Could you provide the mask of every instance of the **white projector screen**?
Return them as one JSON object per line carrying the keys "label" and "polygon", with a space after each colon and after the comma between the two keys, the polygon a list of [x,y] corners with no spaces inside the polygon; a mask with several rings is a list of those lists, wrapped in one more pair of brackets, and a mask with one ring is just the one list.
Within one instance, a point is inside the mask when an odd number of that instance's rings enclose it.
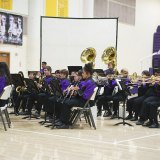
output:
{"label": "white projector screen", "polygon": [[83,66],[84,64],[80,61],[80,56],[83,50],[89,47],[95,48],[97,56],[95,62],[95,68],[106,68],[101,59],[104,50],[108,47],[112,46],[117,47],[118,22],[118,18],[92,19],[70,18],[45,17],[41,17],[41,58],[40,56],[41,62],[45,61],[51,66],[53,71],[57,69],[67,69],[67,66]]}

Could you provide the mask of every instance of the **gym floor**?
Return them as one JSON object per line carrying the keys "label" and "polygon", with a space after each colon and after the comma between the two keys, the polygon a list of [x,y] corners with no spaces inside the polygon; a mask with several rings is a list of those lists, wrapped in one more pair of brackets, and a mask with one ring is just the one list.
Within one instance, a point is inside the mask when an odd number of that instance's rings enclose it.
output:
{"label": "gym floor", "polygon": [[37,123],[42,120],[36,120],[34,119],[30,120],[22,119],[22,116],[18,116],[18,117],[11,115],[12,127],[5,132],[1,123],[0,126],[0,160],[66,160],[127,160],[131,159],[132,160],[152,160],[160,160],[160,129],[151,129],[140,126],[136,126],[132,121],[133,127],[120,125],[115,127],[114,124],[121,121],[117,119],[115,120],[111,120],[107,118],[101,118],[103,117],[97,119],[97,131],[92,128],[82,120],[74,129],[68,129],[64,130],[53,129],[43,126]]}

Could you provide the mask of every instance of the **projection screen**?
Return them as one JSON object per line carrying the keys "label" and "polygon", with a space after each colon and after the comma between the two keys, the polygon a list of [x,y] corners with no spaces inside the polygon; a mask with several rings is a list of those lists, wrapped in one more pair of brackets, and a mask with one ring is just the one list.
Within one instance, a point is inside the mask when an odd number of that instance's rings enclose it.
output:
{"label": "projection screen", "polygon": [[50,65],[54,71],[57,69],[63,69],[68,67],[66,66],[83,66],[84,64],[80,61],[80,56],[83,50],[89,47],[95,48],[97,56],[95,62],[95,68],[106,68],[101,59],[104,50],[108,47],[112,46],[117,48],[118,21],[118,18],[102,18],[104,19],[96,18],[98,19],[93,18],[89,19],[79,18],[63,18],[51,17],[47,17],[41,16],[41,32],[40,57],[40,61],[46,61],[48,65]]}

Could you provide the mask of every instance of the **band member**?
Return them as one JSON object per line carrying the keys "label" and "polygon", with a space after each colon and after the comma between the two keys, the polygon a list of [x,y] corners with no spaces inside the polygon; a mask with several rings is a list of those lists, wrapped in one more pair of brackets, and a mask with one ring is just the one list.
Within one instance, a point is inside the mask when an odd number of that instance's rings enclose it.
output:
{"label": "band member", "polygon": [[[111,119],[117,118],[118,116],[119,101],[122,101],[124,98],[119,90],[113,97],[112,99],[113,101],[113,110],[114,112],[112,116],[111,115]],[[128,89],[128,87],[127,87],[130,82],[130,79],[128,77],[128,70],[126,69],[122,69],[120,73],[120,77],[119,77],[124,84],[126,88],[127,91]],[[127,95],[126,96],[127,98]]]}
{"label": "band member", "polygon": [[34,80],[35,80],[36,76],[34,72],[28,72],[28,78]]}
{"label": "band member", "polygon": [[50,121],[52,121],[53,118],[53,114],[56,114],[56,119],[59,119],[60,117],[61,109],[60,111],[61,107],[61,103],[63,103],[67,98],[71,98],[70,99],[76,96],[75,92],[74,92],[69,89],[73,86],[76,87],[74,86],[78,86],[82,79],[82,73],[80,70],[79,72],[75,74],[74,78],[74,82],[72,82],[64,91],[62,85],[61,86],[61,91],[62,89],[64,96],[62,100],[61,98],[57,96],[53,96],[49,98],[46,106],[45,110],[47,113],[47,117],[46,119]]}
{"label": "band member", "polygon": [[46,68],[47,64],[47,62],[42,62],[42,69],[40,71],[43,76],[44,74],[44,69]]}
{"label": "band member", "polygon": [[[155,116],[155,111],[157,106],[158,108],[158,104],[160,99],[160,88],[159,84],[155,83],[154,85],[149,88],[151,88],[150,95],[146,95],[144,100],[143,101],[141,105],[141,109],[139,113],[139,117],[140,117],[137,122],[136,125],[143,125],[145,121],[149,119],[150,120],[149,123],[145,124],[145,126],[152,126],[150,125],[154,124],[153,127],[157,128],[158,126],[157,118]],[[150,108],[153,106],[155,106],[155,108]]]}
{"label": "band member", "polygon": [[38,94],[39,95],[34,94],[29,97],[28,102],[28,107],[30,111],[33,107],[35,100],[37,101],[36,106],[36,110],[37,110],[34,115],[36,118],[40,118],[40,114],[42,109],[42,105],[46,104],[49,97],[51,96],[48,90],[48,88],[50,84],[53,79],[52,75],[51,74],[52,70],[50,66],[46,66],[46,68],[44,70],[45,79],[44,77],[43,82],[44,83],[40,84],[37,85],[39,89],[42,92]]}
{"label": "band member", "polygon": [[[4,88],[6,88],[4,87],[11,84],[11,81],[10,72],[6,63],[4,62],[0,62],[0,97],[2,93]],[[0,100],[0,107],[3,107],[5,105],[6,101],[2,100]]]}
{"label": "band member", "polygon": [[114,70],[113,63],[111,62],[106,65],[108,65],[108,69],[104,71],[105,75],[107,75],[111,73],[112,71],[114,75],[115,70],[114,72]]}
{"label": "band member", "polygon": [[[57,116],[58,117],[60,116],[58,116],[60,111],[60,107],[55,107],[58,106],[59,106],[58,102],[56,101],[61,97],[53,96],[49,98],[47,102],[47,104],[45,110],[47,113],[47,118],[50,120],[54,117],[52,116],[54,111],[54,106],[56,110]],[[60,82],[59,84],[61,88],[62,93],[65,94],[67,89],[70,85],[70,83],[68,79],[67,80],[68,75],[68,71],[66,69],[62,69],[61,71],[60,69],[60,77],[59,82]],[[60,103],[64,100],[59,99]]]}
{"label": "band member", "polygon": [[56,78],[59,79],[60,79],[60,70],[56,70],[55,73]]}
{"label": "band member", "polygon": [[[104,91],[103,95],[100,95],[97,100],[97,107],[98,111],[97,116],[101,116],[102,112],[102,105],[103,107],[103,108],[105,111],[104,115],[102,116],[107,117],[112,115],[112,114],[108,104],[108,102],[112,100],[113,96],[112,95],[114,89],[116,85],[116,83],[114,79],[113,80],[113,76],[114,72],[112,70],[109,74],[108,72],[107,78],[108,76],[108,80],[107,80],[105,85],[104,87]],[[106,112],[107,111],[109,112]]]}
{"label": "band member", "polygon": [[19,73],[24,81],[24,73],[21,71],[20,72],[19,70],[18,75]]}
{"label": "band member", "polygon": [[[24,79],[25,86],[26,84],[25,88],[23,88],[20,95],[18,95],[17,100],[15,102],[15,112],[17,113],[14,113],[18,116],[19,115],[25,115],[29,113],[25,111],[26,109],[27,103],[27,99],[28,99],[30,94],[32,94],[29,92],[32,92],[32,88],[31,90],[30,86],[27,86],[25,81]],[[31,72],[28,72],[28,78],[32,80],[35,80],[35,73]],[[21,105],[22,107],[22,112],[19,112],[19,109]],[[23,71],[21,74],[22,76]]]}
{"label": "band member", "polygon": [[[159,126],[157,116],[157,109],[160,105],[160,97],[156,96],[150,96],[152,97],[147,97],[149,98],[145,99],[142,105],[142,107],[140,117],[137,123],[135,124],[140,125],[151,128],[158,128]],[[150,120],[148,122],[144,123],[146,120]]]}
{"label": "band member", "polygon": [[70,84],[69,80],[67,79],[68,77],[68,71],[65,69],[64,69],[60,71],[60,83],[62,91],[66,91],[65,90]]}
{"label": "band member", "polygon": [[[126,120],[136,121],[138,118],[138,113],[136,112],[134,117],[133,118],[133,114],[135,110],[135,108],[133,111],[134,105],[135,107],[134,101],[140,97],[144,96],[146,92],[147,92],[149,88],[149,84],[141,82],[138,80],[137,84],[135,84],[138,89],[138,96],[136,97],[131,98],[128,100],[127,101],[127,105],[126,103],[127,107],[126,109],[129,113],[129,114],[126,118]],[[150,75],[149,71],[144,70],[141,75],[143,78],[147,78],[151,76]],[[142,99],[144,98],[140,98],[140,100]],[[139,85],[140,83],[140,87]]]}
{"label": "band member", "polygon": [[95,82],[93,81],[91,76],[93,71],[92,66],[91,64],[86,64],[83,69],[82,78],[83,76],[84,82],[80,83],[80,85],[75,87],[73,87],[70,89],[76,91],[82,96],[75,97],[71,99],[67,99],[62,106],[61,110],[60,119],[56,124],[58,129],[64,129],[69,128],[69,120],[71,112],[71,108],[74,106],[83,107],[89,98],[90,98],[94,91],[94,89],[96,86]]}
{"label": "band member", "polygon": [[155,97],[155,100],[151,102],[148,103],[146,107],[150,109],[148,109],[149,111],[149,122],[143,125],[148,127],[151,128],[158,128],[159,126],[157,115],[157,110],[160,105],[160,97]]}

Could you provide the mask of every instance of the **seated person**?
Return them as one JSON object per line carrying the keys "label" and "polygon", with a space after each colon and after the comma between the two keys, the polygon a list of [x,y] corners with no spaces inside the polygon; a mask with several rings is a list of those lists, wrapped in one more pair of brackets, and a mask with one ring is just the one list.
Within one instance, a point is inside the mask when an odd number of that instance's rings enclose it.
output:
{"label": "seated person", "polygon": [[[111,72],[111,73],[107,75],[108,80],[107,80],[105,85],[104,88],[104,93],[102,95],[98,96],[97,101],[97,107],[98,111],[97,116],[101,116],[102,112],[102,105],[104,110],[105,110],[105,114],[102,116],[107,117],[112,115],[112,114],[108,104],[108,102],[112,100],[113,96],[112,95],[114,89],[116,85],[116,82],[114,78],[113,77],[113,72]],[[106,115],[106,111],[108,111],[107,113]]]}
{"label": "seated person", "polygon": [[[6,86],[11,84],[11,80],[10,73],[9,69],[6,63],[4,62],[0,62],[0,97],[3,92],[3,90]],[[4,100],[0,100],[0,107],[3,107],[6,103],[6,101]]]}
{"label": "seated person", "polygon": [[63,92],[64,92],[64,91],[70,84],[69,80],[67,79],[68,77],[68,71],[66,69],[62,69],[60,72],[60,85]]}
{"label": "seated person", "polygon": [[46,68],[47,64],[47,62],[42,62],[42,70],[41,68],[40,72],[42,75],[43,77],[44,73],[44,69]]}
{"label": "seated person", "polygon": [[91,64],[86,64],[83,69],[82,78],[83,76],[84,81],[79,84],[81,85],[74,87],[72,87],[71,90],[78,92],[79,96],[77,96],[71,99],[66,99],[62,105],[61,104],[61,109],[60,118],[55,125],[57,125],[57,128],[60,129],[64,129],[69,128],[69,122],[71,111],[71,109],[73,106],[84,107],[84,106],[87,101],[92,95],[96,86],[95,82],[92,79],[92,75],[93,69]]}
{"label": "seated person", "polygon": [[114,72],[114,67],[111,61],[110,63],[106,64],[108,65],[108,69],[104,71],[105,75],[107,75],[111,73],[112,71],[114,75],[115,70]]}
{"label": "seated person", "polygon": [[[156,81],[154,85],[153,83],[151,87],[152,90],[150,91],[150,95],[145,96],[145,98],[142,103],[141,108],[139,115],[139,118],[136,124],[137,125],[143,125],[143,124],[146,126],[150,126],[152,128],[156,128],[158,127],[157,114],[156,116],[158,105],[159,107],[160,93],[160,85]],[[150,121],[146,124],[144,124],[144,122],[149,119]],[[157,80],[160,81],[160,79],[158,76]]]}
{"label": "seated person", "polygon": [[46,66],[44,70],[44,74],[45,76],[43,80],[43,83],[41,84],[37,84],[37,86],[39,89],[40,93],[38,94],[31,94],[28,99],[28,108],[30,111],[33,107],[35,101],[37,101],[36,106],[36,111],[34,115],[36,118],[40,118],[40,114],[42,109],[42,105],[46,106],[44,105],[46,104],[48,99],[51,95],[49,94],[51,94],[49,88],[49,86],[51,82],[54,78],[51,73],[52,73],[52,70],[50,66]]}
{"label": "seated person", "polygon": [[[126,120],[129,120],[134,121],[138,119],[138,115],[137,114],[139,113],[135,113],[135,115],[133,118],[133,113],[134,113],[133,109],[135,105],[134,106],[134,101],[139,97],[144,96],[147,91],[149,88],[149,84],[141,82],[139,79],[135,84],[138,89],[138,96],[131,98],[127,100],[126,109],[129,113],[129,114],[126,118]],[[142,75],[143,78],[148,78],[150,75],[149,71],[144,70],[141,75]]]}
{"label": "seated person", "polygon": [[[31,89],[30,87],[26,85],[25,78],[24,81],[25,87],[22,88],[19,95],[18,96],[16,101],[15,102],[15,109],[17,117],[19,115],[25,115],[29,113],[25,111],[27,104],[27,98],[28,100],[30,93],[31,95],[30,91],[31,93]],[[34,80],[35,80],[35,73],[33,72],[28,72],[28,78]],[[22,106],[22,112],[19,112],[20,106]]]}
{"label": "seated person", "polygon": [[[45,110],[47,113],[47,119],[52,122],[54,112],[56,112],[56,119],[59,119],[60,117],[60,111],[61,113],[60,109],[61,103],[65,103],[63,102],[68,98],[70,99],[74,97],[75,95],[76,97],[76,93],[74,91],[73,93],[73,89],[71,92],[71,87],[75,86],[73,87],[75,87],[79,85],[82,79],[82,73],[80,70],[79,72],[75,74],[74,79],[74,81],[63,91],[64,95],[64,97],[62,100],[61,98],[57,96],[53,96],[49,98],[47,104],[45,108]],[[62,87],[61,85],[61,90],[63,90]]]}
{"label": "seated person", "polygon": [[[113,105],[113,110],[114,112],[112,116],[111,115],[111,119],[117,118],[118,116],[119,101],[122,101],[123,99],[122,95],[120,91],[119,91],[112,97]],[[121,70],[120,74],[119,79],[121,79],[121,80],[125,85],[127,89],[128,87],[129,82],[130,84],[130,78],[129,80],[128,73],[129,75],[127,68],[126,70],[125,68]]]}

